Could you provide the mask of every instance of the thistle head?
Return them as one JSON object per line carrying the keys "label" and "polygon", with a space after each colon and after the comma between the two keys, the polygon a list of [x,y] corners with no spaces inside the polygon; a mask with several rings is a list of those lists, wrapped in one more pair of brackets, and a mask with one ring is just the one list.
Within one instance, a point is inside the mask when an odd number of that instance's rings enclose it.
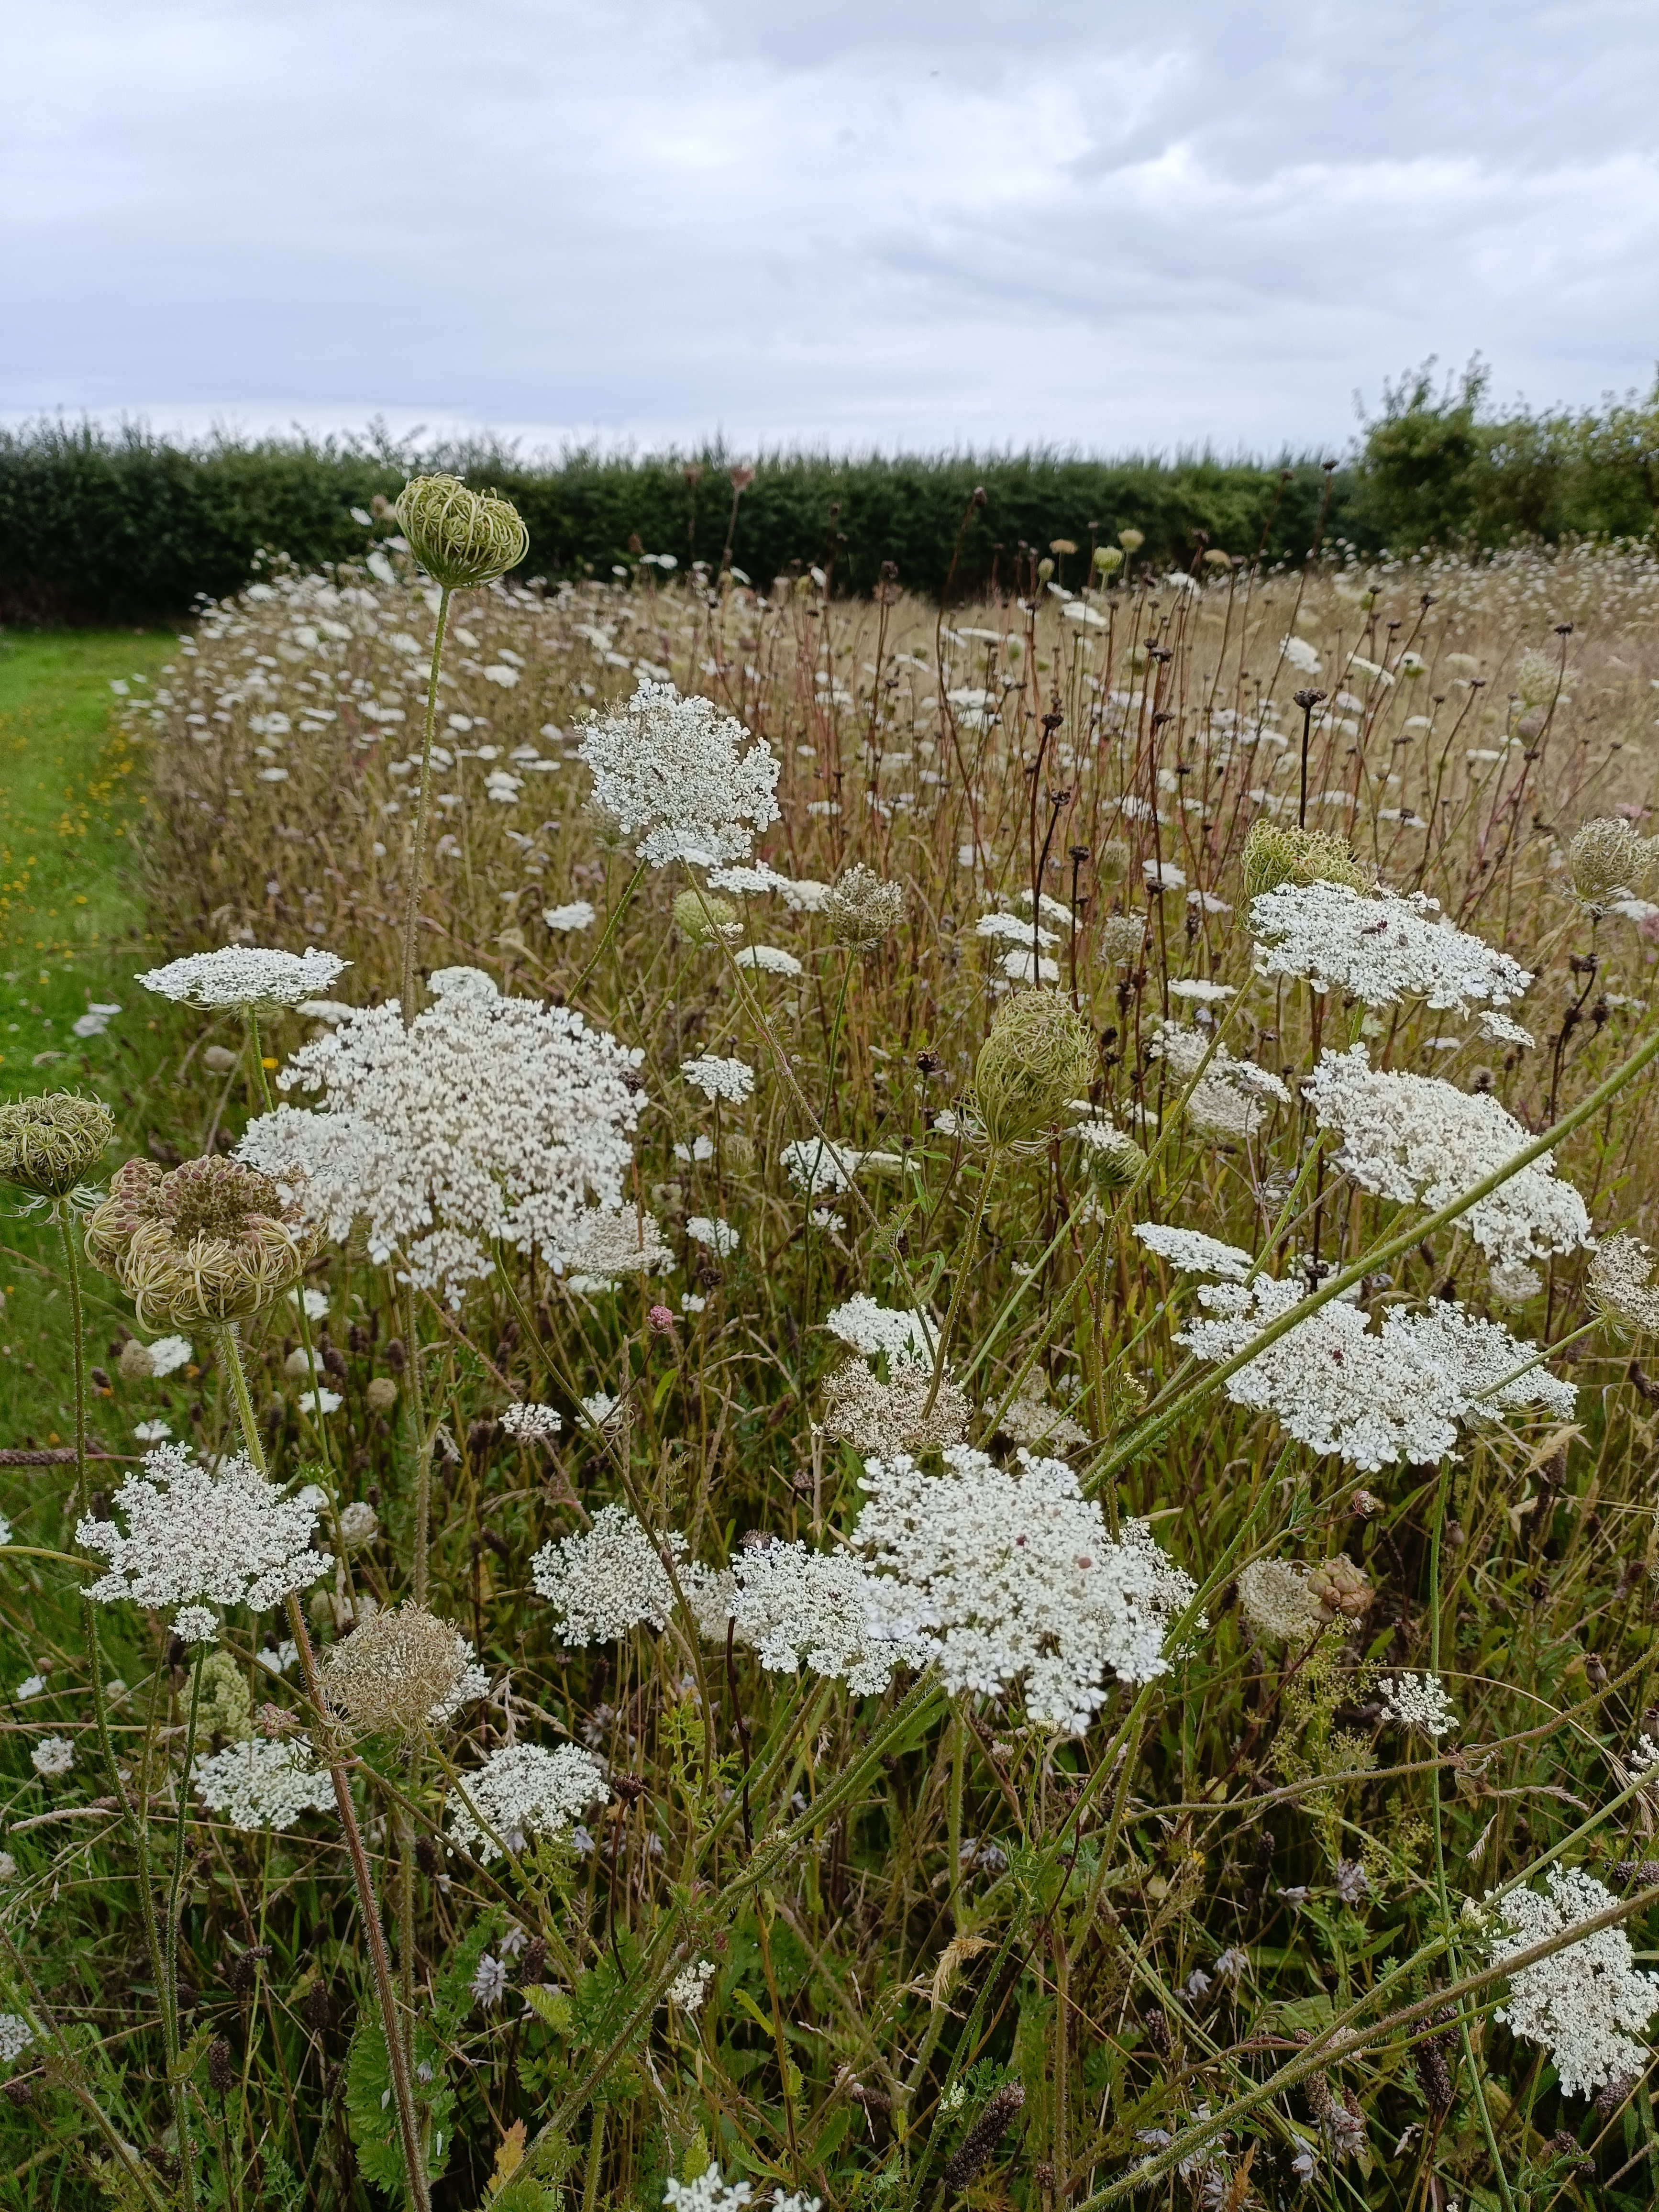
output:
{"label": "thistle head", "polygon": [[320,1232],[307,1225],[299,1209],[269,1177],[234,1161],[216,1157],[187,1162],[167,1175],[151,1160],[129,1161],[112,1181],[109,1195],[88,1217],[84,1237],[88,1259],[122,1284],[144,1325],[184,1328],[222,1325],[255,1314],[298,1282],[321,1245]]}
{"label": "thistle head", "polygon": [[1364,895],[1375,890],[1375,878],[1360,865],[1342,839],[1325,833],[1277,823],[1261,816],[1252,825],[1245,842],[1243,862],[1243,889],[1247,902],[1287,883],[1305,887],[1318,880],[1344,884]]}
{"label": "thistle head", "polygon": [[0,1106],[0,1179],[44,1198],[62,1198],[85,1180],[101,1158],[114,1133],[114,1117],[100,1102],[64,1092],[15,1100]]}
{"label": "thistle head", "polygon": [[524,558],[529,543],[526,528],[513,504],[495,494],[473,492],[453,475],[414,477],[404,487],[393,508],[396,519],[414,554],[434,580],[448,590],[483,585],[503,574]]}
{"label": "thistle head", "polygon": [[853,863],[840,874],[825,903],[836,943],[867,951],[878,946],[903,921],[906,901],[902,884],[885,880],[863,864]]}
{"label": "thistle head", "polygon": [[975,1063],[973,1110],[994,1150],[1041,1136],[1060,1119],[1068,1102],[1087,1089],[1095,1064],[1095,1040],[1090,1024],[1064,998],[1053,992],[1033,989],[1008,999],[999,1010]]}
{"label": "thistle head", "polygon": [[1613,817],[1585,822],[1569,843],[1567,860],[1575,894],[1592,913],[1603,912],[1623,900],[1644,896],[1650,885],[1655,866],[1654,848],[1626,819]]}

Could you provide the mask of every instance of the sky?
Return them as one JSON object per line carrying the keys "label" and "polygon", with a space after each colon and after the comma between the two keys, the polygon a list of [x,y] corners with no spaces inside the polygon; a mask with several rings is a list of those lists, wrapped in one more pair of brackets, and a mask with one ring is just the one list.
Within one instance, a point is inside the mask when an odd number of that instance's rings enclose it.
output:
{"label": "sky", "polygon": [[1395,0],[1381,10],[1352,1],[836,0],[0,0],[6,68],[0,88],[0,416],[142,416],[161,432],[415,429],[647,450],[721,438],[734,454],[801,444],[843,450],[1051,446],[1093,452],[1345,450],[1384,383],[1434,354],[1442,375],[1482,355],[1495,400],[1577,405],[1653,379],[1659,229],[1659,13],[1648,0]]}

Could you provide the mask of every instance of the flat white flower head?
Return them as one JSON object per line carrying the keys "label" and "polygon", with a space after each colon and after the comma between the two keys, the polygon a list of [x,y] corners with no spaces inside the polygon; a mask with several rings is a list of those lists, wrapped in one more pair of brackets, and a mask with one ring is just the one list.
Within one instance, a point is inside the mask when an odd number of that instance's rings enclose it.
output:
{"label": "flat white flower head", "polygon": [[754,1068],[738,1058],[710,1054],[684,1060],[680,1064],[680,1073],[687,1082],[702,1091],[711,1101],[720,1099],[732,1103],[743,1103],[753,1092],[756,1079]]}
{"label": "flat white flower head", "polygon": [[1471,1001],[1500,1007],[1524,994],[1534,978],[1511,958],[1452,925],[1434,900],[1421,893],[1363,895],[1348,884],[1321,879],[1310,884],[1285,883],[1251,901],[1249,924],[1257,941],[1257,973],[1306,979],[1320,990],[1340,989],[1373,1007],[1392,1006],[1405,999],[1421,999],[1431,1009],[1464,1012]]}
{"label": "flat white flower head", "polygon": [[283,1105],[250,1125],[237,1155],[294,1190],[307,1216],[343,1243],[361,1218],[375,1264],[397,1260],[417,1288],[441,1287],[457,1304],[467,1283],[489,1274],[495,1240],[562,1269],[598,1208],[617,1210],[623,1205],[639,1107],[634,1070],[642,1054],[588,1027],[574,1011],[501,994],[480,970],[443,969],[430,980],[434,1000],[405,1033],[396,1000],[360,1012],[298,1050],[277,1083],[324,1094],[316,1111]]}
{"label": "flat white flower head", "polygon": [[304,1492],[290,1499],[240,1454],[210,1472],[182,1445],[165,1444],[145,1455],[143,1474],[128,1474],[113,1497],[114,1510],[125,1518],[127,1528],[88,1516],[76,1525],[76,1542],[108,1560],[108,1571],[89,1586],[88,1595],[103,1604],[128,1600],[152,1607],[248,1605],[259,1611],[308,1586],[332,1564],[331,1555],[310,1548],[317,1506]]}
{"label": "flat white flower head", "polygon": [[1382,1680],[1378,1687],[1392,1717],[1402,1725],[1419,1729],[1437,1739],[1455,1729],[1458,1722],[1455,1711],[1440,1680],[1434,1675],[1404,1674],[1395,1679]]}
{"label": "flat white flower head", "polygon": [[[1622,1927],[1598,1931],[1510,1975],[1509,2002],[1495,2014],[1515,2035],[1541,2044],[1550,2055],[1565,2094],[1587,2096],[1620,2075],[1640,2075],[1650,2063],[1650,2051],[1634,2039],[1659,2007],[1659,1975],[1637,1969],[1631,1942]],[[1494,1966],[1610,1908],[1617,1900],[1601,1882],[1581,1869],[1552,1867],[1547,1875],[1547,1895],[1525,1888],[1511,1892],[1497,1905],[1504,1929],[1489,1942]]]}
{"label": "flat white flower head", "polygon": [[[1371,1069],[1363,1043],[1343,1053],[1327,1051],[1303,1088],[1322,1127],[1337,1131],[1344,1139],[1336,1162],[1361,1188],[1377,1195],[1436,1208],[1470,1189],[1531,1144],[1531,1133],[1490,1094],[1464,1092],[1440,1079]],[[1556,1176],[1547,1155],[1520,1170],[1463,1214],[1460,1224],[1492,1260],[1505,1267],[1593,1243],[1589,1214],[1577,1189]]]}
{"label": "flat white flower head", "polygon": [[632,700],[589,723],[578,750],[592,774],[595,801],[629,838],[638,835],[635,854],[656,868],[678,859],[705,865],[744,860],[751,851],[754,836],[780,817],[775,794],[781,763],[762,741],[750,742],[742,725],[700,696],[681,697],[672,684],[642,679]]}
{"label": "flat white flower head", "polygon": [[1168,1224],[1141,1223],[1134,1224],[1133,1233],[1147,1249],[1167,1261],[1176,1272],[1212,1274],[1227,1280],[1243,1282],[1252,1264],[1249,1254],[1198,1231]]}
{"label": "flat white flower head", "polygon": [[255,1737],[229,1745],[217,1753],[197,1757],[191,1769],[195,1792],[210,1811],[222,1813],[234,1828],[245,1832],[288,1829],[306,1811],[334,1811],[337,1799],[329,1773],[313,1765],[309,1742],[304,1736],[281,1741]]}
{"label": "flat white flower head", "polygon": [[866,1294],[860,1292],[830,1311],[823,1325],[842,1341],[868,1358],[884,1353],[891,1364],[930,1363],[934,1356],[937,1332],[923,1313],[887,1309]]}
{"label": "flat white flower head", "polygon": [[1015,1469],[1004,1472],[981,1451],[960,1444],[945,1452],[945,1474],[928,1475],[908,1456],[866,1462],[863,1486],[869,1496],[849,1542],[864,1560],[892,1637],[930,1653],[951,1692],[997,1695],[1018,1684],[1031,1720],[1054,1729],[1082,1731],[1104,1701],[1113,1679],[1142,1682],[1168,1671],[1170,1626],[1196,1594],[1194,1582],[1160,1551],[1144,1521],[1126,1521],[1118,1541],[1109,1537],[1098,1502],[1083,1498],[1071,1468],[1021,1449]]}
{"label": "flat white flower head", "polygon": [[145,988],[174,1001],[208,1009],[291,1007],[326,993],[349,962],[314,946],[298,953],[234,945],[216,951],[188,955],[137,976]]}
{"label": "flat white flower head", "polygon": [[573,1644],[612,1640],[642,1623],[664,1629],[674,1607],[673,1590],[659,1550],[642,1525],[625,1507],[612,1504],[599,1510],[588,1530],[544,1546],[532,1559],[532,1585],[555,1608],[560,1618],[560,1633]]}
{"label": "flat white flower head", "polygon": [[500,1856],[501,1845],[516,1853],[533,1834],[556,1835],[572,1826],[589,1805],[610,1800],[600,1765],[589,1753],[568,1743],[550,1751],[532,1743],[516,1743],[495,1751],[481,1768],[460,1778],[450,1795],[449,1841],[486,1863]]}

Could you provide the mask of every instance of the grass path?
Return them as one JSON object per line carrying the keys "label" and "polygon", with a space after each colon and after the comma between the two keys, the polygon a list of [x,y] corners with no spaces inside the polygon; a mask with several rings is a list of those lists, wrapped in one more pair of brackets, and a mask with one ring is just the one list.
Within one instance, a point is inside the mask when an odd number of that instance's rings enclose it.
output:
{"label": "grass path", "polygon": [[[152,682],[175,642],[170,635],[82,632],[0,637],[0,1098],[52,1088],[72,1088],[106,1097],[128,1132],[141,1117],[134,1110],[158,1062],[161,1040],[133,972],[149,963],[131,842],[144,804],[143,750],[117,726],[112,685]],[[5,1205],[0,1217],[0,1445],[21,1443],[27,1434],[53,1443],[67,1428],[62,1307],[54,1233]],[[101,1034],[77,1038],[73,1026],[94,1005],[122,1008]],[[95,1327],[117,1310],[95,1285],[89,1285]],[[9,1485],[4,1504],[15,1512],[24,1485]]]}
{"label": "grass path", "polygon": [[72,1026],[93,1004],[119,1004],[131,1023],[143,1018],[135,1005],[128,947],[142,945],[143,926],[131,858],[132,834],[143,804],[142,753],[115,724],[113,683],[135,688],[152,681],[174,641],[166,635],[82,632],[15,635],[0,641],[0,1097],[74,1081],[103,1089],[114,1065],[116,1021],[103,1036],[77,1040]]}

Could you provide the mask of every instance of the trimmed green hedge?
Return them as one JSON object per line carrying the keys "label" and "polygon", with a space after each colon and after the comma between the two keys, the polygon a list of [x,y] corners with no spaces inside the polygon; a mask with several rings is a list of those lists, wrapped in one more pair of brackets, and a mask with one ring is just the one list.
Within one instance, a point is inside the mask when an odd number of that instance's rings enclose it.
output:
{"label": "trimmed green hedge", "polygon": [[[1299,562],[1315,540],[1325,483],[1318,456],[1275,464],[1193,458],[1096,460],[1049,453],[840,459],[809,453],[763,458],[732,517],[727,458],[718,453],[624,460],[578,452],[542,466],[485,447],[414,457],[380,440],[173,445],[143,430],[44,423],[0,434],[0,621],[43,625],[141,623],[180,617],[200,592],[220,598],[246,583],[259,549],[284,552],[302,565],[362,556],[370,535],[349,514],[396,491],[415,467],[451,466],[514,499],[531,532],[527,574],[607,573],[643,552],[718,562],[725,550],[757,583],[796,567],[821,566],[839,591],[868,592],[890,562],[905,586],[937,596],[955,567],[955,592],[1013,584],[1023,553],[1072,540],[1061,579],[1079,580],[1091,541],[1138,528],[1153,566],[1188,565],[1203,543],[1235,553]],[[1389,388],[1357,453],[1334,472],[1324,543],[1408,549],[1431,543],[1497,546],[1522,537],[1652,534],[1659,506],[1659,389],[1577,414],[1488,416],[1485,373],[1477,363],[1436,393],[1429,364]],[[976,487],[986,497],[963,529]]]}

